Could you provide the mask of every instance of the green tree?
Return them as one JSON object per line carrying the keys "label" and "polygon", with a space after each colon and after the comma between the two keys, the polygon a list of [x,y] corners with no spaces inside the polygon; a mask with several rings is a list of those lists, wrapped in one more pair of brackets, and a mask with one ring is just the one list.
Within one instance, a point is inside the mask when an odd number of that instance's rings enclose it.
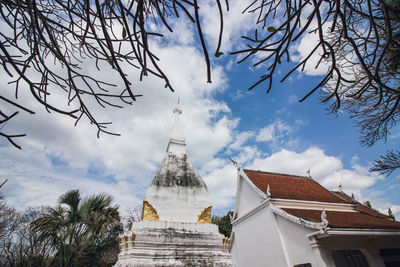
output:
{"label": "green tree", "polygon": [[29,223],[41,216],[42,208],[30,208],[23,213],[22,213],[7,205],[6,200],[0,200],[0,266],[50,266],[53,258],[52,253],[53,251],[48,241],[41,242],[35,232],[30,226]]}
{"label": "green tree", "polygon": [[226,237],[230,237],[232,229],[231,218],[233,215],[233,211],[229,211],[222,217],[216,216],[212,216],[212,223],[218,225],[219,233],[223,234]]}
{"label": "green tree", "polygon": [[117,238],[122,229],[117,205],[111,207],[112,197],[106,194],[101,194],[82,199],[78,190],[73,190],[61,195],[58,201],[58,205],[54,208],[50,208],[39,218],[31,223],[33,229],[37,232],[38,236],[41,241],[50,241],[51,245],[55,252],[55,265],[60,266],[99,266],[112,265],[117,260],[118,250]]}

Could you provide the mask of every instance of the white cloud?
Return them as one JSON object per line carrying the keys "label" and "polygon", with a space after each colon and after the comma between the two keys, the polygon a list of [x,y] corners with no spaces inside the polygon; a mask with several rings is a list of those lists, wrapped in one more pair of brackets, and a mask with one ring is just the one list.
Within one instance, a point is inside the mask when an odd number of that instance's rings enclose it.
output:
{"label": "white cloud", "polygon": [[256,141],[260,142],[264,142],[273,141],[274,139],[275,134],[275,130],[274,123],[263,128],[259,131],[259,133],[256,138]]}
{"label": "white cloud", "polygon": [[[229,1],[229,12],[226,12],[225,2],[221,1],[224,18],[223,38],[222,40],[221,51],[226,52],[238,45],[242,35],[254,27],[256,16],[246,13],[242,13],[245,8],[252,2],[248,0],[244,0],[240,1]],[[216,49],[218,41],[220,20],[218,10],[216,6],[216,2],[212,0],[205,1],[202,1],[200,8],[200,13],[203,17],[202,24],[205,35],[208,41],[211,53]]]}
{"label": "white cloud", "polygon": [[[173,29],[173,33],[170,33],[168,29],[166,27],[162,28],[163,32],[161,33],[167,38],[163,38],[163,42],[167,41],[169,46],[180,45],[186,46],[191,45],[193,45],[195,41],[194,36],[195,33],[194,24],[182,16],[180,19],[174,20],[170,22],[169,26]],[[155,27],[154,30],[160,30]]]}
{"label": "white cloud", "polygon": [[245,164],[264,154],[255,146],[245,146],[240,149],[235,157],[235,161],[236,161],[241,164]]}
{"label": "white cloud", "polygon": [[232,95],[232,100],[235,101],[240,100],[238,99],[244,98],[245,94],[244,94],[243,90],[235,90],[237,91],[233,94]]}
{"label": "white cloud", "polygon": [[400,205],[391,205],[391,206],[386,209],[387,208],[382,208],[380,211],[384,213],[387,213],[388,212],[388,208],[390,208],[392,212],[395,217],[396,220],[398,221],[400,217]]}
{"label": "white cloud", "polygon": [[295,103],[299,101],[299,98],[295,95],[291,94],[293,95],[290,95],[287,101],[288,104],[290,105]]}
{"label": "white cloud", "polygon": [[[292,58],[295,62],[300,62],[309,56],[310,52],[315,48],[319,42],[319,38],[318,31],[311,32],[312,30],[317,28],[318,24],[315,15],[313,19],[308,28],[304,33],[300,41],[295,44],[290,50]],[[326,61],[319,62],[323,53],[323,50],[320,45],[309,59],[308,59],[304,69],[304,73],[311,76],[322,75],[326,75],[330,65]],[[314,7],[313,5],[307,5],[302,12],[301,21],[301,25],[306,25],[309,17],[313,11]],[[323,26],[323,30],[326,36],[330,34],[329,27],[332,22],[326,21]],[[328,7],[326,3],[323,3],[319,9],[321,13],[325,15]]]}
{"label": "white cloud", "polygon": [[342,164],[340,160],[334,157],[326,156],[322,150],[316,147],[311,147],[300,153],[284,149],[271,155],[267,158],[257,159],[248,167],[252,169],[258,169],[267,171],[276,172],[299,175],[306,175],[307,170],[311,168],[311,173],[314,178],[318,180],[334,171],[342,168]]}
{"label": "white cloud", "polygon": [[236,150],[242,149],[241,148],[245,142],[246,142],[252,137],[256,134],[255,133],[254,131],[244,131],[246,132],[242,132],[235,134],[235,141],[233,142],[229,145],[229,149]]}
{"label": "white cloud", "polygon": [[263,153],[253,144],[255,133],[254,131],[246,131],[242,132],[234,132],[234,138],[233,142],[228,145],[227,150],[227,154],[231,155],[232,158],[240,164],[245,164],[251,161],[255,158],[260,156]]}
{"label": "white cloud", "polygon": [[297,140],[291,135],[299,129],[299,125],[295,123],[290,125],[287,123],[279,119],[259,130],[258,134],[256,137],[256,142],[269,142],[274,149],[281,146],[282,144],[291,145],[296,145]]}
{"label": "white cloud", "polygon": [[205,174],[203,177],[208,187],[211,197],[212,202],[215,208],[215,212],[221,215],[225,212],[226,209],[232,209],[232,206],[235,200],[236,190],[237,173],[236,169],[231,162],[227,161],[220,161],[217,168],[213,168],[213,170]]}
{"label": "white cloud", "polygon": [[[325,75],[328,71],[330,65],[327,61],[323,61],[318,64],[323,53],[323,50],[320,46],[307,61],[304,70],[304,74],[312,76],[321,75]],[[297,62],[300,62],[305,59],[316,46],[319,41],[317,33],[308,33],[303,37],[299,43],[295,48],[297,53],[294,54],[292,58]]]}

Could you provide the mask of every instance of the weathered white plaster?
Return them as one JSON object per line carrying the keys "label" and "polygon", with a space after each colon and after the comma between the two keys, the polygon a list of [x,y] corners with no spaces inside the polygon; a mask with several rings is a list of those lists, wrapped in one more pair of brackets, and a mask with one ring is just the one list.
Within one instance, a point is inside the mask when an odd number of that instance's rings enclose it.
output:
{"label": "weathered white plaster", "polygon": [[[227,248],[223,246],[223,235],[219,234],[217,226],[213,224],[205,224],[174,222],[160,221],[141,221],[139,222],[134,222],[131,229],[122,236],[121,249],[116,266],[217,266],[233,266],[231,262],[231,256]],[[126,235],[127,241],[125,239]]]}
{"label": "weathered white plaster", "polygon": [[179,106],[174,110],[175,116],[174,126],[171,139],[167,148],[167,154],[164,159],[147,192],[145,198],[157,211],[161,221],[192,222],[196,223],[199,215],[206,208],[211,206],[211,202],[206,184],[204,182],[186,154],[185,149],[186,144],[179,124],[179,117],[182,112]]}
{"label": "weathered white plaster", "polygon": [[166,156],[162,163],[160,168],[153,181],[147,191],[145,198],[157,211],[160,217],[160,221],[192,222],[196,223],[199,216],[203,209],[211,206],[211,203],[207,187],[198,172],[188,158],[186,154],[178,155],[170,152]]}
{"label": "weathered white plaster", "polygon": [[178,230],[191,232],[210,233],[218,233],[218,226],[214,224],[204,224],[190,223],[178,222],[158,221],[137,221],[139,222],[134,222],[132,223],[132,227],[130,231],[137,231],[150,228],[153,229],[167,229],[172,228]]}

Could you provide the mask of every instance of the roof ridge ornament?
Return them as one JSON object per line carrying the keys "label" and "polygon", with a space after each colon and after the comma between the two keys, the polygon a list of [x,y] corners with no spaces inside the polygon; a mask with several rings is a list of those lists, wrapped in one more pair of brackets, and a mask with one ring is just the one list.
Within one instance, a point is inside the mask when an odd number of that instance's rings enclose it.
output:
{"label": "roof ridge ornament", "polygon": [[342,185],[340,182],[338,186],[338,191],[342,193],[344,193],[342,186]]}
{"label": "roof ridge ornament", "polygon": [[392,211],[391,210],[390,206],[388,209],[388,214],[394,221],[395,218]]}
{"label": "roof ridge ornament", "polygon": [[329,223],[327,219],[327,215],[325,209],[322,209],[321,216],[321,230],[326,231],[324,230],[328,227]]}
{"label": "roof ridge ornament", "polygon": [[236,161],[231,158],[229,158],[238,171],[239,171],[241,167],[239,165]]}
{"label": "roof ridge ornament", "polygon": [[353,204],[357,203],[356,199],[355,198],[354,193],[351,193],[351,200]]}
{"label": "roof ridge ornament", "polygon": [[307,176],[309,179],[313,179],[311,175],[310,167],[307,171]]}
{"label": "roof ridge ornament", "polygon": [[267,197],[270,198],[271,197],[270,186],[269,184],[268,184],[266,192]]}

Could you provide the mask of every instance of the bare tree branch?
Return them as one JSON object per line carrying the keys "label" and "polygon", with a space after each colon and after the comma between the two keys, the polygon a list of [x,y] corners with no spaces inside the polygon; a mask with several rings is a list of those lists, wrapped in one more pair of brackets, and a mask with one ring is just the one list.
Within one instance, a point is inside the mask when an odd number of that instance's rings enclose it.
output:
{"label": "bare tree branch", "polygon": [[[33,97],[49,112],[54,112],[75,118],[77,124],[81,118],[86,117],[98,130],[98,135],[102,133],[115,134],[107,129],[108,123],[98,122],[90,101],[94,100],[100,107],[122,107],[126,104],[131,104],[141,95],[136,93],[131,79],[127,74],[133,66],[140,71],[140,80],[151,74],[163,80],[167,89],[174,91],[169,80],[158,64],[159,60],[149,45],[149,39],[162,37],[161,31],[163,27],[173,32],[168,20],[179,17],[180,11],[194,23],[201,40],[207,68],[207,81],[211,83],[211,67],[198,13],[199,6],[196,0],[95,0],[91,1],[53,0],[5,0],[0,2],[0,17],[7,27],[0,34],[0,63],[7,74],[13,78],[12,82],[15,86],[15,98],[18,98],[18,90],[27,84]],[[115,77],[124,85],[119,89],[114,83],[103,79],[101,72],[107,65],[111,67]],[[52,101],[54,95],[64,94],[68,108],[62,107]],[[89,75],[83,70],[88,63],[96,67],[99,73],[95,75]],[[2,130],[1,135],[7,138],[9,142],[18,147],[12,139],[23,135],[7,135]],[[150,31],[150,22],[158,25],[159,32]],[[11,99],[2,95],[0,99],[9,103]],[[223,25],[222,12],[220,12],[221,34]],[[6,115],[5,122],[11,118]],[[24,104],[18,107],[24,109]]]}
{"label": "bare tree branch", "polygon": [[394,171],[399,168],[400,168],[400,151],[396,151],[390,150],[392,151],[387,151],[386,154],[381,156],[380,159],[376,160],[372,168],[370,168],[370,171],[375,171],[379,172],[384,175],[388,176]]}

